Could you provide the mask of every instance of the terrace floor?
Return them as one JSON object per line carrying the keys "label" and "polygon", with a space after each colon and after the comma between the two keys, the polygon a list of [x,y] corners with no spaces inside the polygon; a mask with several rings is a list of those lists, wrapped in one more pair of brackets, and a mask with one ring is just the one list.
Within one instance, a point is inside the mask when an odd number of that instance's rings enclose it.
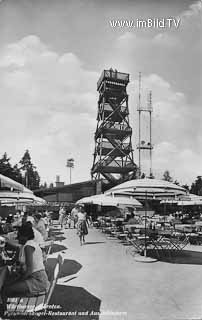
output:
{"label": "terrace floor", "polygon": [[189,320],[202,319],[202,247],[188,245],[183,252],[182,256],[178,257],[171,263],[167,261],[158,261],[154,263],[146,263],[136,262],[132,256],[126,253],[127,249],[119,240],[113,239],[108,239],[107,236],[96,229],[90,228],[85,245],[81,246],[75,229],[55,230],[56,242],[53,248],[53,252],[48,260],[48,265],[49,273],[54,264],[55,258],[58,252],[62,252],[64,258],[64,262],[58,283],[56,287],[50,302],[52,306],[53,318],[57,319],[57,312],[60,311],[61,315],[58,319],[91,320]]}

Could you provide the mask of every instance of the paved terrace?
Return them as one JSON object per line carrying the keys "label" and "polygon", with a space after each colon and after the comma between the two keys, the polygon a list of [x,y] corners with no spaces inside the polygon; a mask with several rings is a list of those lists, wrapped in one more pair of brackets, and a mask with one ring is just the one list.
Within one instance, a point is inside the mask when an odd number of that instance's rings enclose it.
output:
{"label": "paved terrace", "polygon": [[183,256],[176,259],[175,263],[171,263],[164,261],[158,261],[154,263],[146,263],[136,262],[130,254],[126,254],[127,247],[121,244],[119,240],[109,239],[100,231],[90,227],[89,234],[86,238],[86,244],[81,247],[75,229],[55,230],[55,235],[57,240],[52,253],[48,262],[50,273],[50,266],[53,268],[58,251],[63,252],[64,262],[58,283],[52,296],[50,304],[61,306],[61,309],[52,309],[53,313],[53,318],[57,319],[56,312],[59,311],[67,312],[68,316],[61,317],[58,319],[101,320],[169,320],[202,319],[202,248],[199,246],[188,246],[184,252]]}

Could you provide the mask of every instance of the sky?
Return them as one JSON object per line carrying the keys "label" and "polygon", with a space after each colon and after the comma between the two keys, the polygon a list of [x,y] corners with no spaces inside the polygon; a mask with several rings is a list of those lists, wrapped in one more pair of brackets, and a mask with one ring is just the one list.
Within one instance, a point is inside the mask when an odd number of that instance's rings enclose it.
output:
{"label": "sky", "polygon": [[[169,170],[171,176],[182,184],[191,184],[198,175],[202,175],[202,130],[201,91],[202,77],[201,62],[202,50],[201,27],[201,1],[183,0],[101,0],[0,0],[0,117],[1,121],[0,132],[1,139],[0,148],[0,156],[7,152],[13,164],[18,163],[27,148],[30,152],[32,160],[38,171],[42,182],[54,183],[58,174],[61,180],[69,184],[70,174],[65,162],[69,158],[74,158],[76,166],[72,170],[72,182],[90,180],[90,170],[93,164],[94,136],[96,124],[98,92],[96,90],[96,84],[103,69],[113,68],[130,74],[130,82],[127,89],[129,97],[130,123],[133,129],[132,141],[134,152],[134,160],[138,165],[138,153],[136,148],[138,141],[138,73],[142,75],[141,87],[142,105],[146,105],[148,91],[152,90],[153,111],[152,116],[152,141],[154,145],[152,163],[153,172],[156,178],[162,178],[164,171]],[[112,20],[133,21],[132,27],[128,25],[112,27]],[[148,154],[142,156],[142,168],[148,175]],[[149,122],[145,119],[143,131],[147,132]],[[175,19],[177,25],[168,23],[168,18]],[[144,26],[136,24],[139,20],[146,21]],[[163,19],[165,23],[164,27],[156,23]],[[153,22],[148,26],[148,19]],[[145,132],[145,142],[148,137]]]}

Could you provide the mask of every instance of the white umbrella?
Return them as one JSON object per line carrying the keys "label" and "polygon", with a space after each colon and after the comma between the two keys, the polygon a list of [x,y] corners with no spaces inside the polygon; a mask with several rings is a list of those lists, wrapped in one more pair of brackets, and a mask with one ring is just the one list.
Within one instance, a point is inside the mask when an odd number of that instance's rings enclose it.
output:
{"label": "white umbrella", "polygon": [[178,202],[178,200],[172,199],[163,199],[165,200],[161,200],[160,203],[163,204],[177,204]]}
{"label": "white umbrella", "polygon": [[142,205],[140,202],[133,198],[117,196],[117,197],[108,196],[103,194],[99,194],[101,195],[96,195],[88,197],[83,198],[77,201],[77,204],[95,204],[103,206],[118,206],[116,207],[123,206],[142,207]]}
{"label": "white umbrella", "polygon": [[178,206],[189,206],[198,205],[202,205],[202,200],[189,200],[183,201],[181,200],[177,202]]}
{"label": "white umbrella", "polygon": [[45,204],[46,202],[44,199],[37,197],[32,193],[20,192],[0,192],[0,203],[4,205],[7,204],[21,204],[32,203]]}
{"label": "white umbrella", "polygon": [[0,175],[0,187],[4,187],[12,189],[14,189],[21,192],[32,193],[32,191],[25,187],[21,184],[1,174]]}
{"label": "white umbrella", "polygon": [[179,200],[177,204],[180,206],[185,206],[198,205],[202,205],[202,196],[200,196],[193,194],[186,194],[188,195],[179,197]]}
{"label": "white umbrella", "polygon": [[184,195],[188,192],[183,188],[177,185],[164,180],[152,179],[144,178],[146,179],[137,179],[128,181],[114,187],[108,190],[105,194],[116,194],[116,195],[120,194],[125,195],[123,194],[133,195],[137,199],[141,199],[145,201],[145,230],[144,234],[145,234],[144,256],[147,257],[147,252],[146,231],[147,227],[146,223],[147,217],[147,201],[150,199],[154,200],[155,199],[159,200],[168,199],[174,199],[180,195]]}
{"label": "white umbrella", "polygon": [[166,199],[171,199],[179,196],[180,195],[186,195],[187,191],[187,190],[175,184],[163,180],[151,179],[146,178],[144,179],[137,179],[128,181],[114,187],[105,192],[105,194],[133,195],[135,198],[140,199],[145,199],[146,195],[148,199],[157,199],[161,200]]}

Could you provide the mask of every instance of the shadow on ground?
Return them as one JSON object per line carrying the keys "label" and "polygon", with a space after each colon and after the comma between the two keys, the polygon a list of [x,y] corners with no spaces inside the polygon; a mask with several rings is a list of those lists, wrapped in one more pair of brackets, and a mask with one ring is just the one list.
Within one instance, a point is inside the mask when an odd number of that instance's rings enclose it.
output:
{"label": "shadow on ground", "polygon": [[51,230],[51,232],[50,233],[55,236],[60,235],[65,233],[61,230],[62,231],[56,230]]}
{"label": "shadow on ground", "polygon": [[61,245],[54,243],[51,249],[50,255],[51,254],[63,251],[64,250],[68,249],[66,246],[62,245]]}
{"label": "shadow on ground", "polygon": [[66,239],[65,237],[61,236],[58,236],[54,237],[54,240],[57,241],[62,241]]}
{"label": "shadow on ground", "polygon": [[102,244],[107,242],[99,241],[101,242],[97,241],[99,242],[85,242],[84,246],[85,245],[98,244]]}
{"label": "shadow on ground", "polygon": [[[66,259],[65,259],[62,266],[61,267],[59,275],[59,278],[61,278],[72,275],[76,274],[82,267],[82,265],[78,262],[74,260]],[[49,279],[51,279],[51,277],[53,274],[55,266],[57,262],[57,259],[55,258],[49,258],[46,265],[46,271]]]}
{"label": "shadow on ground", "polygon": [[61,241],[67,239],[63,236],[64,234],[64,232],[57,230],[50,230],[49,235],[49,237],[57,241]]}
{"label": "shadow on ground", "polygon": [[159,257],[157,256],[155,251],[153,250],[148,250],[148,256],[154,257],[161,261],[170,263],[181,264],[187,264],[198,265],[202,265],[202,252],[187,250],[183,250],[180,252],[176,252],[169,250],[163,250],[161,253],[159,249]]}
{"label": "shadow on ground", "polygon": [[[51,311],[59,311],[63,313],[67,313],[65,317],[59,316],[57,318],[56,312],[54,319],[58,319],[91,320],[99,320],[99,314],[100,310],[101,300],[96,297],[83,288],[81,287],[66,286],[62,285],[57,285],[51,298],[50,302],[50,306],[53,305],[59,306],[62,308],[55,310]],[[40,319],[47,319],[44,317],[40,317]]]}

